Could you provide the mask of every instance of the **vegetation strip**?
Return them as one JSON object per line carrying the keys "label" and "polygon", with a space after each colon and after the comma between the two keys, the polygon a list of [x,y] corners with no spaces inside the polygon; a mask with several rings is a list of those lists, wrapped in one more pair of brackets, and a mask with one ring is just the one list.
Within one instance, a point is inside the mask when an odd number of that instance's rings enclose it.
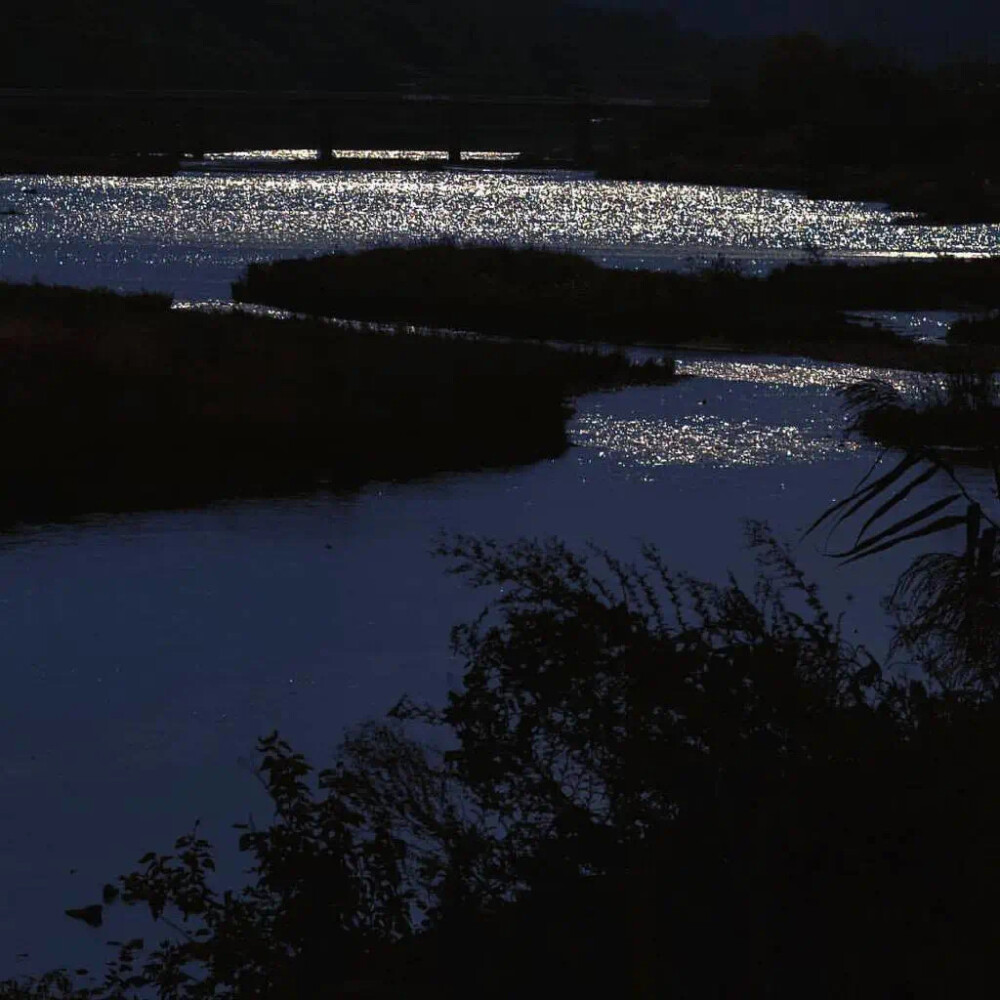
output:
{"label": "vegetation strip", "polygon": [[636,383],[665,382],[674,377],[672,362],[635,365],[622,355],[518,343],[474,341],[461,337],[350,329],[309,321],[171,311],[169,297],[0,283],[0,408],[6,436],[1,516],[27,518],[85,511],[185,504],[223,496],[314,488],[319,483],[346,488],[373,478],[393,479],[447,470],[509,465],[557,455],[567,447],[565,423],[575,393]]}
{"label": "vegetation strip", "polygon": [[698,274],[607,269],[577,254],[527,248],[437,244],[253,264],[233,287],[233,299],[319,315],[379,321],[403,321],[525,338],[660,344],[721,343],[738,348],[807,353],[816,357],[919,368],[948,366],[947,356],[935,348],[915,344],[874,324],[848,319],[845,310],[987,307],[1000,304],[1000,259],[912,261],[853,267],[843,264],[794,264],[763,277],[746,276],[724,260]]}

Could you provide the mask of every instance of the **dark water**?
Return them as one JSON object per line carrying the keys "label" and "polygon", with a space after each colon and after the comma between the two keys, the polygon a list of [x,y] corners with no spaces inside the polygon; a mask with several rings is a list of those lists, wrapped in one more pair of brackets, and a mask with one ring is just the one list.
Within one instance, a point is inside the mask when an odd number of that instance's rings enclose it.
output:
{"label": "dark water", "polygon": [[[476,613],[490,595],[468,592],[430,552],[441,530],[509,539],[555,535],[636,556],[641,540],[657,542],[671,567],[719,580],[729,568],[752,580],[750,557],[742,547],[742,518],[767,519],[779,536],[792,540],[831,500],[844,495],[869,466],[875,452],[843,442],[834,388],[860,371],[793,360],[686,355],[682,367],[693,377],[675,386],[584,397],[573,425],[574,448],[561,458],[518,469],[369,487],[353,495],[318,495],[36,527],[7,535],[0,547],[0,626],[5,639],[5,696],[0,708],[0,976],[97,961],[107,940],[126,934],[114,911],[109,926],[94,931],[61,915],[64,908],[96,901],[102,885],[148,850],[165,848],[198,817],[210,839],[231,844],[229,822],[268,815],[250,760],[256,737],[276,728],[319,763],[325,764],[346,726],[386,710],[404,693],[438,700],[461,669],[446,647],[449,626]],[[715,209],[674,230],[647,204],[649,193],[573,180],[552,182],[348,175],[339,179],[214,177],[143,181],[37,180],[31,219],[20,217],[3,250],[4,275],[24,278],[26,268],[73,283],[167,288],[192,299],[215,297],[244,260],[261,255],[433,230],[422,206],[433,204],[450,225],[486,219],[506,197],[593,253],[614,219],[617,261],[686,252],[691,243],[747,251],[747,194],[676,194]],[[803,565],[822,580],[834,608],[845,608],[847,633],[882,654],[888,634],[878,604],[905,558],[836,572],[811,539],[796,549]],[[823,208],[831,241],[852,227],[865,238],[853,250],[873,253],[889,239],[928,239],[913,227],[888,232],[874,208]],[[934,238],[996,248],[996,232],[953,230]],[[780,255],[802,237],[782,225],[766,249]]]}

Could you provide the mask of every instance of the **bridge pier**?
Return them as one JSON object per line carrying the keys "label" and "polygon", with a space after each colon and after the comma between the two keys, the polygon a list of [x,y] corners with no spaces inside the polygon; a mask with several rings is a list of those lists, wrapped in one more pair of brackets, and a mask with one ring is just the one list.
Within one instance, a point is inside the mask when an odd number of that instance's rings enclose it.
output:
{"label": "bridge pier", "polygon": [[336,147],[334,139],[334,130],[330,123],[328,110],[322,109],[317,112],[316,118],[317,122],[317,129],[316,133],[319,140],[317,146],[317,159],[320,164],[328,166],[332,164],[334,159],[333,152]]}
{"label": "bridge pier", "polygon": [[466,119],[467,111],[459,103],[453,102],[448,105],[447,112],[447,151],[449,164],[461,164],[463,140],[466,129]]}
{"label": "bridge pier", "polygon": [[593,162],[593,129],[592,110],[586,106],[581,106],[575,110],[573,158],[577,166],[588,167]]}

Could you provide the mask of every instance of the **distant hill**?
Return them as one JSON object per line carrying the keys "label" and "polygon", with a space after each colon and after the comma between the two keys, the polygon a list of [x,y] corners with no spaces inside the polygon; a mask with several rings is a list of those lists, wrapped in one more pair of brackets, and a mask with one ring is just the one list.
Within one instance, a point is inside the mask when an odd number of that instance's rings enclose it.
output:
{"label": "distant hill", "polygon": [[689,78],[694,64],[685,53],[669,14],[583,9],[555,0],[509,0],[471,3],[466,0],[245,0],[100,0],[85,4],[75,0],[51,0],[45,3],[21,4],[5,17],[5,53],[0,65],[0,87],[242,87],[343,89],[492,90],[558,93],[605,87],[645,92],[671,88],[673,80]]}
{"label": "distant hill", "polygon": [[876,3],[868,0],[586,0],[610,9],[667,12],[674,17],[681,31],[699,31],[719,38],[752,37],[812,31],[831,41],[866,40],[926,64],[961,58],[1000,60],[1000,5],[994,0],[880,0]]}
{"label": "distant hill", "polygon": [[500,0],[146,0],[49,0],[17,4],[4,18],[5,57],[0,63],[0,87],[73,87],[312,88],[325,89],[574,93],[578,91],[648,96],[681,90],[707,90],[710,81],[741,63],[752,74],[763,36],[809,30],[833,41],[863,37],[925,63],[961,56],[1000,56],[997,0],[884,0],[878,4],[865,0]]}

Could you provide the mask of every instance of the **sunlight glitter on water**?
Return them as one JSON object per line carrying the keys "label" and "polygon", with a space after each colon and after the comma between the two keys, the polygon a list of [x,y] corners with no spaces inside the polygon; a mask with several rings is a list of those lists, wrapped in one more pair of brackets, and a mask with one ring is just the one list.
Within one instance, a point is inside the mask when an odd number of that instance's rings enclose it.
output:
{"label": "sunlight glitter on water", "polygon": [[801,360],[724,355],[718,357],[690,354],[677,359],[677,370],[684,378],[667,392],[643,394],[638,390],[617,396],[609,394],[585,405],[568,427],[572,443],[579,448],[582,465],[609,460],[633,478],[650,481],[649,476],[673,466],[701,466],[713,469],[788,466],[853,459],[860,452],[878,450],[846,434],[847,416],[837,390],[865,378],[882,378],[911,400],[931,400],[944,386],[944,377],[842,364],[824,364]]}
{"label": "sunlight glitter on water", "polygon": [[929,383],[937,385],[943,384],[942,379],[913,372],[849,364],[819,363],[812,361],[792,362],[752,359],[746,360],[724,357],[720,358],[680,358],[676,361],[678,374],[706,378],[798,388],[817,388],[835,391],[851,383],[874,378],[888,382],[899,391],[909,395],[925,391]]}
{"label": "sunlight glitter on water", "polygon": [[4,218],[0,262],[2,277],[88,284],[105,283],[118,288],[154,287],[193,299],[217,297],[249,261],[397,243],[447,239],[570,248],[612,265],[676,268],[719,253],[763,266],[821,251],[833,260],[924,253],[988,253],[1000,243],[999,226],[941,228],[893,225],[891,215],[876,206],[806,199],[787,192],[598,180],[583,175],[463,171],[364,171],[274,174],[183,174],[164,178],[0,177],[0,202],[22,213]]}
{"label": "sunlight glitter on water", "polygon": [[[318,149],[273,149],[269,150],[251,150],[211,153],[205,155],[205,162],[229,161],[238,162],[298,161],[306,162],[318,160]],[[430,160],[447,160],[448,150],[349,149],[333,149],[328,152],[333,159]],[[515,151],[462,150],[462,160],[479,161],[515,161],[521,153]]]}
{"label": "sunlight glitter on water", "polygon": [[573,440],[576,445],[596,450],[600,459],[611,458],[623,463],[649,467],[673,465],[705,465],[717,468],[815,462],[858,450],[859,445],[830,434],[818,436],[802,426],[786,425],[771,426],[752,420],[729,420],[712,415],[693,415],[671,422],[649,418],[621,419],[600,414],[587,414],[578,419],[574,426]]}

